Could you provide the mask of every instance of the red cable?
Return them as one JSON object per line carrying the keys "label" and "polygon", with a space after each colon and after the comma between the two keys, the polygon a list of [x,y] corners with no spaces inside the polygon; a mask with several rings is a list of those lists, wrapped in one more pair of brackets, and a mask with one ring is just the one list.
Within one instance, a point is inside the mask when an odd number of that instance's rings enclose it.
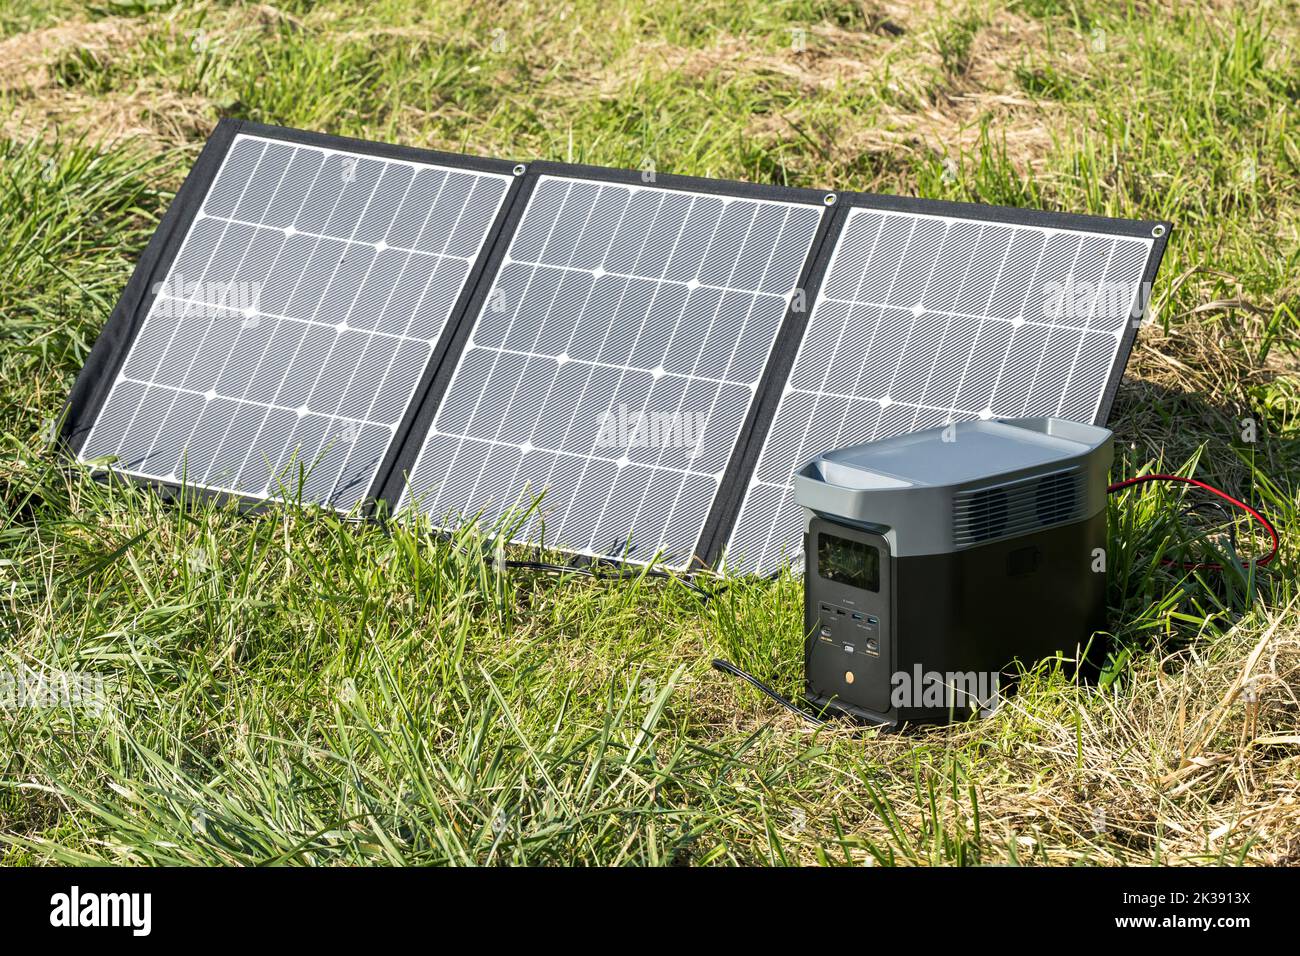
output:
{"label": "red cable", "polygon": [[[1260,567],[1268,565],[1278,554],[1280,543],[1278,532],[1269,520],[1249,505],[1208,484],[1195,479],[1169,474],[1147,474],[1112,484],[1107,488],[1108,494],[1113,493],[1128,487],[1149,482],[1164,481],[1192,485],[1214,494],[1234,506],[1245,511],[1265,528],[1272,538],[1272,550],[1255,564]],[[1179,566],[1186,570],[1223,570],[1223,566],[1217,562],[1199,563],[1184,562],[1180,564],[1170,559],[1162,559],[1161,563],[1168,566]]]}

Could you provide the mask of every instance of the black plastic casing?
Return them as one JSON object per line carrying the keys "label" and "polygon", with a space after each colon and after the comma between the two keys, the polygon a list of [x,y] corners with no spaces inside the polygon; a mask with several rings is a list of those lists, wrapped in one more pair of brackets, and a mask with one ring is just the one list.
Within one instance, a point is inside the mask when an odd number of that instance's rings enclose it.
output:
{"label": "black plastic casing", "polygon": [[[1105,509],[1086,519],[951,552],[898,558],[889,553],[885,533],[813,517],[805,541],[805,657],[806,697],[811,704],[879,724],[944,722],[971,716],[970,706],[900,706],[894,696],[895,686],[916,685],[928,674],[1000,674],[996,693],[1004,696],[1020,667],[1060,655],[1071,672],[1081,664],[1085,674],[1099,667],[1107,648],[1102,630],[1106,626]],[[818,574],[816,536],[823,532],[880,547],[880,591],[875,593],[824,579]],[[875,628],[864,628],[854,614],[876,617]],[[877,642],[877,654],[865,652],[868,635]]]}

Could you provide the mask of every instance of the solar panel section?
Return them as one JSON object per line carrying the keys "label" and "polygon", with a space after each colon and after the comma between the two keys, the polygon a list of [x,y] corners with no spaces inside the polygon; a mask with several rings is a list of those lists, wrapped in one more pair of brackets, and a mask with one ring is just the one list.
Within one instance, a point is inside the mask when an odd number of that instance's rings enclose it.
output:
{"label": "solar panel section", "polygon": [[1091,423],[1098,411],[1140,293],[1152,239],[860,207],[851,209],[835,247],[724,553],[724,565],[730,571],[768,573],[798,556],[805,522],[791,491],[792,472],[818,452],[964,419],[1046,414]]}
{"label": "solar panel section", "polygon": [[695,552],[806,262],[823,213],[822,206],[558,175],[540,175],[410,473],[401,507],[417,506],[445,528],[467,517],[489,525],[545,492],[540,507],[512,532],[513,539],[642,563],[660,557],[667,565],[686,566]]}
{"label": "solar panel section", "polygon": [[114,469],[133,476],[262,499],[289,498],[350,510],[370,494],[382,463],[507,194],[511,176],[377,156],[241,132],[235,136],[154,298],[77,456],[85,463],[112,456]]}

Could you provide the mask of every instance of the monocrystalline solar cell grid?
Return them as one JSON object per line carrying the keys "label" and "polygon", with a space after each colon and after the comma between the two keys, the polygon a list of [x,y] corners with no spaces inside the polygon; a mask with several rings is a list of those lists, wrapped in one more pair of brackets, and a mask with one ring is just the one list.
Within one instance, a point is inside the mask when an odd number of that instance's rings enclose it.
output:
{"label": "monocrystalline solar cell grid", "polygon": [[1091,422],[1102,417],[1133,336],[1129,325],[1163,250],[1167,223],[1118,223],[845,194],[841,196],[687,180],[641,181],[633,174],[452,157],[224,120],[144,257],[72,392],[64,431],[81,462],[164,485],[182,485],[259,500],[288,498],[349,511],[377,499],[398,511],[421,511],[442,529],[518,516],[507,537],[578,553],[682,568],[720,561],[728,571],[768,573],[797,559],[805,521],[791,494],[792,472],[818,452],[961,419],[1044,414]]}
{"label": "monocrystalline solar cell grid", "polygon": [[854,207],[837,242],[723,557],[728,570],[767,573],[798,557],[805,520],[791,493],[793,471],[820,452],[962,419],[1048,415],[1091,423],[1098,410],[1139,295],[1152,245],[1152,239]]}
{"label": "monocrystalline solar cell grid", "polygon": [[349,511],[372,491],[380,467],[507,193],[512,177],[368,155],[252,135],[236,135],[152,303],[78,455],[83,462],[115,457],[114,470],[145,478],[262,498],[295,497]]}
{"label": "monocrystalline solar cell grid", "polygon": [[517,541],[538,542],[576,552],[685,566],[693,556],[809,255],[823,212],[822,206],[544,174],[539,177],[409,475],[403,506],[414,504],[444,527],[475,516],[486,525],[544,495],[540,506],[511,535]]}

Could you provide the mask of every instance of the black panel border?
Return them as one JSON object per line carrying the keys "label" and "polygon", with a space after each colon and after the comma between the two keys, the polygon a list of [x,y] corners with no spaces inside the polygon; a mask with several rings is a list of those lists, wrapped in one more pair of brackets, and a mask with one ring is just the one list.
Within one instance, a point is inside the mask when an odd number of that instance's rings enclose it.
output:
{"label": "black panel border", "polygon": [[212,133],[151,237],[110,317],[102,329],[74,383],[64,409],[59,437],[63,446],[74,458],[80,451],[91,428],[155,298],[158,281],[166,274],[240,128],[239,121],[222,119]]}
{"label": "black panel border", "polygon": [[741,440],[724,476],[723,486],[730,494],[719,493],[700,548],[701,564],[708,568],[716,567],[736,522],[787,380],[791,371],[829,263],[829,250],[833,250],[849,217],[838,201],[823,218],[797,287],[804,291],[803,310],[798,309],[792,304],[780,329]]}
{"label": "black panel border", "polygon": [[[363,502],[362,517],[383,517],[395,509],[507,250],[540,177],[549,176],[820,206],[824,210],[797,285],[804,291],[803,311],[790,304],[688,566],[692,571],[715,567],[733,530],[840,235],[853,209],[898,212],[1152,240],[1137,303],[1121,342],[1093,424],[1106,424],[1142,321],[1148,318],[1153,285],[1172,230],[1171,222],[1136,220],[860,192],[841,192],[548,161],[529,164],[385,143],[227,118],[220,120],[156,229],[74,383],[63,412],[57,443],[75,460],[152,305],[158,279],[167,273],[235,138],[241,134],[369,156],[513,176],[512,181],[487,237]],[[237,502],[244,511],[262,511],[280,502],[139,477],[112,470],[96,476],[149,486],[166,498],[194,497]]]}
{"label": "black panel border", "polygon": [[1172,229],[1172,222],[1136,220],[973,203],[858,192],[837,193],[831,229],[815,250],[806,287],[806,312],[801,316],[789,315],[766,375],[761,408],[748,435],[744,435],[745,450],[728,468],[728,478],[734,489],[733,497],[715,511],[712,537],[702,544],[703,565],[711,568],[716,567],[731,536],[779,404],[780,397],[793,365],[838,241],[853,209],[955,218],[1008,225],[1104,234],[1119,237],[1152,240],[1137,300],[1125,329],[1093,424],[1105,425],[1135,341],[1139,322],[1147,315],[1151,290]]}
{"label": "black panel border", "polygon": [[[540,161],[527,165],[519,192],[486,262],[481,281],[467,304],[441,367],[420,404],[406,443],[379,498],[395,511],[410,474],[448,389],[464,349],[539,180],[544,177],[563,177],[605,183],[699,193],[727,197],[795,203],[822,210],[818,226],[800,272],[799,287],[803,287],[834,213],[838,195],[821,190],[653,172],[651,180],[648,171]],[[765,390],[770,387],[772,361],[778,357],[790,323],[797,320],[790,306],[780,326],[765,369],[736,440],[692,556],[681,561],[689,571],[708,566],[706,551],[715,537],[719,521],[731,510],[731,500],[744,493],[734,485],[741,458],[747,450]]]}
{"label": "black panel border", "polygon": [[1149,317],[1150,297],[1174,224],[1167,220],[1141,220],[954,201],[916,198],[874,193],[842,193],[846,207],[952,217],[1017,226],[1027,226],[1076,232],[1090,232],[1120,237],[1152,240],[1138,295],[1124,333],[1096,414],[1092,423],[1101,426],[1106,424],[1135,342],[1139,326]]}
{"label": "black panel border", "polygon": [[[375,513],[394,461],[406,440],[415,417],[414,411],[445,357],[455,329],[481,275],[483,266],[510,209],[519,185],[515,162],[364,140],[223,117],[216,126],[155,231],[73,385],[62,416],[58,442],[75,461],[140,330],[154,300],[159,281],[167,274],[235,139],[242,134],[293,144],[349,152],[376,158],[429,164],[513,177],[479,256],[468,276],[447,323],[364,499],[360,511],[367,517]],[[243,511],[257,512],[279,504],[279,500],[265,500],[231,492],[172,483],[115,470],[95,475],[150,487],[166,498],[199,498],[238,503]]]}

